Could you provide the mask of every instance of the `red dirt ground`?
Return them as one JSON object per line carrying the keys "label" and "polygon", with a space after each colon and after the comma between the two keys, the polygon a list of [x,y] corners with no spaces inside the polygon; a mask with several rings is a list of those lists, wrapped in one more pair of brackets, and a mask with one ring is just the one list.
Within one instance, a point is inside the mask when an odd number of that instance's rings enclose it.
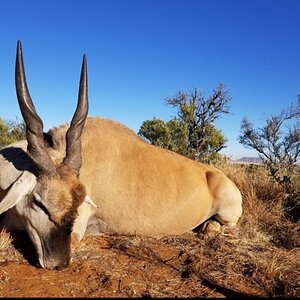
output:
{"label": "red dirt ground", "polygon": [[161,243],[157,240],[134,237],[105,235],[94,237],[85,237],[74,251],[72,262],[68,268],[60,271],[45,270],[35,266],[35,260],[34,251],[31,246],[24,249],[24,244],[29,245],[29,240],[22,238],[15,237],[14,247],[20,252],[16,257],[0,263],[0,297],[7,297],[131,297],[209,297],[213,298],[242,296],[246,295],[217,286],[195,274],[190,267],[194,263],[189,257],[183,248],[167,242]]}

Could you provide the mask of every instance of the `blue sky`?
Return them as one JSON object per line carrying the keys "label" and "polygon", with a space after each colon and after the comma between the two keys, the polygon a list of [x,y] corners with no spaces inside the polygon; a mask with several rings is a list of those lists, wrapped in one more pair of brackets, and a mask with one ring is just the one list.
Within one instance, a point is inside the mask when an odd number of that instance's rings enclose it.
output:
{"label": "blue sky", "polygon": [[300,0],[292,0],[131,0],[0,0],[0,116],[5,119],[21,119],[14,86],[14,69],[17,39],[22,41],[27,81],[36,108],[44,123],[45,130],[70,120],[76,107],[80,71],[83,53],[87,54],[88,70],[90,115],[110,118],[120,122],[137,132],[143,121],[155,117],[167,120],[173,117],[176,112],[165,104],[165,98],[173,96],[179,91],[189,91],[197,88],[206,96],[210,95],[214,86],[221,82],[231,91],[230,115],[225,115],[214,124],[228,139],[227,148],[222,152],[234,158],[256,155],[254,151],[247,149],[238,143],[241,120],[245,115],[258,127],[263,125],[266,118],[295,102],[300,91]]}

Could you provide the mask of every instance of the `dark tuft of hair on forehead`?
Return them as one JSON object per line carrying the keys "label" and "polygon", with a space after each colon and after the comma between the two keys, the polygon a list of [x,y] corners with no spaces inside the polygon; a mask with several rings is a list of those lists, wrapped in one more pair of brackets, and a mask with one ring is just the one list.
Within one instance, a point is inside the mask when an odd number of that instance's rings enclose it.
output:
{"label": "dark tuft of hair on forehead", "polygon": [[86,196],[86,191],[84,186],[79,182],[73,187],[73,188],[71,192],[73,200],[72,207],[74,206],[77,209],[78,206],[81,205],[83,201]]}
{"label": "dark tuft of hair on forehead", "polygon": [[64,228],[67,232],[71,233],[73,226],[75,220],[78,215],[77,209],[82,203],[83,202],[86,195],[85,187],[81,184],[79,183],[74,185],[71,192],[73,200],[72,205],[66,214],[65,214],[60,223],[60,226]]}

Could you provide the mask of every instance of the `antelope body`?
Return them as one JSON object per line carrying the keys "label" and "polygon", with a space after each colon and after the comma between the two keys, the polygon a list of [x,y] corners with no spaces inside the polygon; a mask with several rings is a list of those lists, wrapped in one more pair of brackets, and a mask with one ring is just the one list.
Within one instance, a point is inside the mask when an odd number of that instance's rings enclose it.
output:
{"label": "antelope body", "polygon": [[97,117],[87,117],[88,108],[86,62],[84,57],[81,77],[78,104],[71,123],[54,128],[44,135],[42,122],[36,112],[28,91],[26,83],[20,41],[17,52],[16,73],[16,84],[19,103],[27,128],[27,141],[16,143],[0,150],[0,194],[0,213],[6,212],[1,225],[8,228],[25,228],[35,246],[41,267],[60,269],[68,265],[71,257],[71,242],[79,242],[87,231],[95,233],[110,232],[125,234],[140,234],[150,236],[159,236],[186,233],[214,216],[223,225],[235,226],[242,212],[242,197],[234,183],[219,170],[211,166],[196,162],[175,153],[149,144],[141,139],[132,131],[118,122]]}

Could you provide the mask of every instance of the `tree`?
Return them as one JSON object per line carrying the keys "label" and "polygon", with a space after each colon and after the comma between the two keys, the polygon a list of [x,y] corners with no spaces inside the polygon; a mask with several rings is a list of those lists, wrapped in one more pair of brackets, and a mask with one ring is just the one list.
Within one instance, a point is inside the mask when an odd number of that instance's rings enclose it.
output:
{"label": "tree", "polygon": [[228,104],[231,99],[227,90],[225,90],[223,85],[219,84],[213,91],[212,95],[206,98],[196,89],[189,93],[183,92],[179,92],[173,97],[165,99],[166,103],[177,109],[177,116],[166,122],[155,118],[151,120],[144,121],[138,133],[139,135],[153,144],[179,153],[195,160],[200,161],[208,162],[212,160],[220,150],[224,148],[227,140],[222,134],[221,131],[215,128],[213,122],[223,114],[229,113],[229,109]]}
{"label": "tree", "polygon": [[10,121],[12,120],[4,121],[1,117],[0,120],[0,148],[1,148],[13,142],[21,140],[26,138],[26,132],[25,123],[22,121]]}
{"label": "tree", "polygon": [[299,168],[300,150],[300,95],[298,95],[298,101],[296,105],[292,105],[287,109],[283,109],[279,115],[273,116],[266,120],[266,124],[263,128],[254,129],[253,124],[245,117],[242,119],[241,128],[242,133],[239,137],[239,142],[245,146],[253,149],[257,151],[259,156],[267,166],[270,174],[288,193],[294,192],[294,188],[292,182],[292,177],[296,168]]}
{"label": "tree", "polygon": [[142,137],[152,144],[175,152],[188,156],[187,150],[188,146],[187,128],[186,128],[185,124],[181,122],[175,118],[166,122],[160,119],[155,118],[152,120],[148,120],[144,121],[138,133]]}

